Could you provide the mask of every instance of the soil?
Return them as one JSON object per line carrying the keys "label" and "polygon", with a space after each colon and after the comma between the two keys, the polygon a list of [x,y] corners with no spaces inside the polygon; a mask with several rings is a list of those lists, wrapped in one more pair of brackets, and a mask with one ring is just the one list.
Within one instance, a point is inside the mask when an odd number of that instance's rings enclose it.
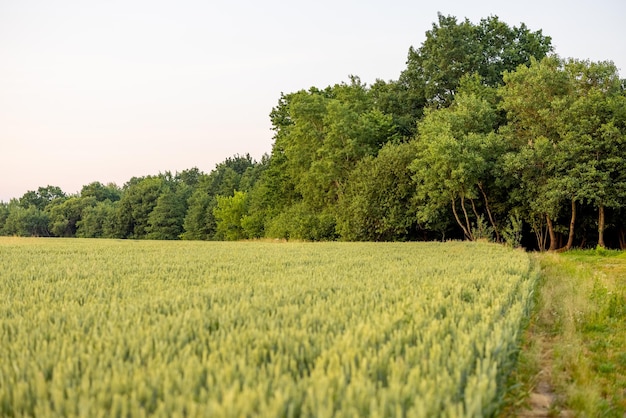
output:
{"label": "soil", "polygon": [[526,408],[518,412],[518,418],[531,418],[558,417],[567,418],[574,417],[573,412],[559,409],[557,401],[557,396],[554,391],[551,384],[552,352],[549,340],[543,339],[541,346],[542,347],[541,360],[541,367],[536,379],[536,383],[528,399]]}

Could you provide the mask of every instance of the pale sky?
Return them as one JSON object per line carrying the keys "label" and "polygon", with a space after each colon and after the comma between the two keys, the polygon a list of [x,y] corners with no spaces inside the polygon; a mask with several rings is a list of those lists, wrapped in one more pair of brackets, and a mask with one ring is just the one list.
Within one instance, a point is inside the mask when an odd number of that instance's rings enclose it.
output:
{"label": "pale sky", "polygon": [[348,1],[340,0],[296,1],[179,0],[175,1],[130,0],[95,1],[85,0],[0,0],[0,201],[6,201],[42,186],[53,185],[73,194],[92,181],[122,185],[132,177],[197,167],[207,173],[227,157],[248,153],[256,159],[271,151],[272,135],[269,114],[282,93],[345,82],[352,73],[370,85],[377,79],[396,80],[405,66],[409,46],[420,47],[439,12],[475,22],[494,14],[511,26],[525,25],[550,36],[559,56],[594,60],[612,60],[626,78],[626,3],[622,0],[570,1],[442,0],[438,1],[370,0]]}

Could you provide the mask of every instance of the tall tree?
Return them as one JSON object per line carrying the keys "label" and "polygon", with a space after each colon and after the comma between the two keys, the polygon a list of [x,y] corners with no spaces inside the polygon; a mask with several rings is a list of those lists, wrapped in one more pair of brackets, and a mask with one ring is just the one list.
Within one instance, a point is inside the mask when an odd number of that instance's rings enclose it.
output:
{"label": "tall tree", "polygon": [[539,249],[545,248],[544,228],[550,240],[549,249],[556,250],[558,246],[554,222],[560,212],[561,202],[565,199],[574,199],[573,195],[566,195],[574,189],[560,187],[556,181],[564,169],[562,164],[568,160],[563,155],[562,139],[558,121],[571,93],[571,83],[564,71],[561,60],[556,56],[545,58],[539,61],[532,58],[529,66],[519,66],[514,72],[505,72],[504,79],[505,85],[499,90],[502,98],[501,107],[507,112],[508,124],[499,130],[516,149],[506,157],[505,171],[513,178],[518,180],[513,186],[519,193],[511,193],[512,198],[518,197],[512,204],[520,207],[520,211],[526,213],[537,238]]}
{"label": "tall tree", "polygon": [[[321,231],[332,231],[329,225],[334,223],[336,208],[350,173],[361,159],[369,155],[375,155],[384,144],[399,137],[399,129],[395,124],[393,116],[383,112],[371,90],[356,77],[352,76],[349,83],[336,84],[323,90],[313,88],[282,96],[277,107],[273,109],[271,116],[275,132],[275,140],[269,165],[260,185],[275,196],[276,206],[269,211],[272,215],[265,218],[265,222],[273,223],[272,231],[278,231],[288,224],[292,234],[320,237]],[[292,216],[303,216],[300,223],[314,229],[306,233],[298,225],[298,219],[282,219],[289,207],[293,207]],[[282,217],[274,223],[271,218],[278,216]]]}
{"label": "tall tree", "polygon": [[29,206],[33,206],[43,211],[47,205],[56,200],[66,198],[66,194],[57,186],[48,186],[44,187],[39,187],[37,191],[27,191],[19,200],[20,205],[24,208],[28,208]]}
{"label": "tall tree", "polygon": [[605,228],[604,207],[619,208],[624,195],[623,164],[623,131],[619,116],[622,106],[621,83],[613,63],[593,63],[586,61],[562,61],[556,56],[539,61],[533,59],[530,66],[520,66],[516,71],[504,74],[505,86],[501,89],[502,107],[507,111],[508,125],[501,130],[519,149],[516,155],[508,156],[510,167],[517,167],[510,174],[519,173],[516,189],[525,193],[513,193],[526,208],[533,228],[540,239],[544,219],[551,250],[558,249],[556,220],[565,201],[571,208],[566,248],[573,247],[578,203],[592,203],[598,210],[598,245],[604,246],[603,232]]}
{"label": "tall tree", "polygon": [[180,197],[172,187],[167,187],[159,196],[153,209],[148,216],[148,225],[146,229],[148,239],[169,240],[174,240],[179,239],[183,229],[183,225],[186,207],[186,199]]}
{"label": "tall tree", "polygon": [[490,223],[495,235],[495,239],[499,240],[498,229],[492,209],[487,186],[492,176],[495,160],[504,152],[505,146],[502,137],[494,132],[497,120],[497,112],[491,103],[472,92],[465,93],[461,91],[450,108],[430,109],[418,126],[419,134],[417,141],[418,147],[417,157],[410,166],[417,184],[417,197],[420,203],[418,211],[418,219],[428,224],[438,217],[444,207],[450,207],[456,222],[467,239],[472,240],[489,234],[485,224]]}
{"label": "tall tree", "polygon": [[552,49],[550,37],[544,36],[541,31],[532,32],[524,24],[512,28],[494,16],[481,20],[476,26],[467,19],[459,23],[456,17],[439,14],[437,23],[433,23],[432,29],[426,33],[426,39],[419,48],[410,48],[408,56],[407,67],[400,77],[401,81],[423,97],[423,102],[440,107],[445,107],[451,104],[464,75],[478,73],[488,86],[496,86],[502,84],[502,74],[506,71],[512,71],[520,65],[528,63],[532,57],[540,59],[546,56]]}
{"label": "tall tree", "polygon": [[79,195],[84,198],[88,197],[92,197],[98,202],[109,200],[112,202],[118,201],[121,197],[122,190],[116,185],[112,183],[107,184],[106,186],[99,182],[92,182],[87,185],[83,186]]}
{"label": "tall tree", "polygon": [[124,238],[132,238],[137,239],[146,238],[147,232],[149,216],[154,208],[161,193],[164,182],[163,178],[159,176],[148,176],[141,178],[133,178],[125,185],[122,197],[117,205],[118,215],[118,231],[117,235]]}
{"label": "tall tree", "polygon": [[408,167],[416,157],[416,142],[407,143],[387,143],[380,151],[376,157],[370,156],[363,158],[351,173],[347,183],[346,189],[339,202],[337,229],[343,240],[362,240],[377,241],[400,240],[413,237],[417,229],[416,209],[414,199],[415,185]]}
{"label": "tall tree", "polygon": [[216,197],[207,193],[199,187],[188,200],[188,209],[183,221],[183,231],[181,238],[187,240],[207,240],[212,238],[216,228],[215,219],[213,214],[213,210],[217,204]]}
{"label": "tall tree", "polygon": [[4,226],[6,222],[7,217],[8,217],[10,212],[9,207],[9,203],[1,202],[0,203],[0,235],[6,235],[6,234],[4,230]]}
{"label": "tall tree", "polygon": [[561,177],[565,179],[571,179],[578,200],[584,200],[592,204],[598,210],[598,246],[605,247],[604,232],[606,225],[605,208],[621,208],[626,200],[626,110],[626,101],[624,97],[618,72],[614,64],[610,62],[569,61],[565,66],[565,71],[570,77],[573,87],[571,95],[573,102],[563,110],[559,127],[564,140],[563,144],[568,156],[568,169]]}
{"label": "tall tree", "polygon": [[556,187],[555,149],[553,143],[547,138],[541,136],[534,139],[532,143],[510,152],[505,153],[499,166],[502,170],[502,182],[509,191],[509,202],[514,212],[521,213],[535,235],[538,248],[541,252],[547,249],[556,250],[558,246],[556,237],[554,221],[560,211],[562,198],[561,190]]}
{"label": "tall tree", "polygon": [[76,236],[83,238],[113,238],[120,237],[118,234],[118,214],[116,207],[119,201],[113,202],[106,200],[97,202],[94,206],[88,206],[83,210],[81,219],[76,223],[77,227]]}
{"label": "tall tree", "polygon": [[97,202],[95,197],[88,196],[88,197],[72,196],[57,204],[54,203],[48,206],[49,220],[49,228],[52,234],[61,237],[75,237],[77,232],[78,224],[82,218],[84,212],[86,208],[95,206]]}
{"label": "tall tree", "polygon": [[246,213],[248,204],[247,193],[240,191],[235,191],[233,196],[217,196],[217,204],[213,211],[215,216],[217,225],[216,232],[216,239],[221,240],[238,240],[248,238],[242,224],[242,220]]}
{"label": "tall tree", "polygon": [[44,236],[50,236],[50,232],[48,228],[49,220],[48,214],[44,211],[39,209],[37,206],[32,204],[25,208],[21,204],[9,205],[9,212],[4,225],[4,232],[6,235],[29,236],[33,236],[37,237]]}
{"label": "tall tree", "polygon": [[261,163],[255,162],[250,154],[233,156],[216,165],[215,169],[208,175],[200,175],[187,201],[188,205],[183,223],[183,231],[181,235],[182,239],[214,239],[216,234],[217,226],[214,210],[217,205],[217,196],[232,196],[236,190],[247,191],[251,189],[258,180],[267,162],[265,158]]}

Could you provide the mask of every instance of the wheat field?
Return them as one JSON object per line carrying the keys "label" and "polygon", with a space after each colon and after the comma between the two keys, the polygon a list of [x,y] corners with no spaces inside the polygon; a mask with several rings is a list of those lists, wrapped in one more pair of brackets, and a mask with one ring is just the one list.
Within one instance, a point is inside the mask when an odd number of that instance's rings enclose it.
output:
{"label": "wheat field", "polygon": [[169,417],[472,417],[489,416],[496,411],[517,351],[521,326],[529,311],[537,275],[527,254],[486,243],[370,243],[176,242],[105,240],[0,238],[0,416]]}

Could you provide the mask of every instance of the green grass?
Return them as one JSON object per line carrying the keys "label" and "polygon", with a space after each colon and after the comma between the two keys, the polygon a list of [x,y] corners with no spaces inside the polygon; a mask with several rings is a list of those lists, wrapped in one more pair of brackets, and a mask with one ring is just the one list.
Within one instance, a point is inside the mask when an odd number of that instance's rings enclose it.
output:
{"label": "green grass", "polygon": [[535,259],[542,266],[536,308],[525,339],[525,350],[521,355],[518,370],[518,398],[533,391],[541,375],[547,375],[556,397],[555,410],[571,410],[578,416],[589,417],[616,417],[623,418],[626,412],[626,327],[626,252],[601,250],[573,251],[560,254],[538,254]]}
{"label": "green grass", "polygon": [[494,245],[475,243],[225,243],[1,238],[0,247],[0,416],[132,416],[289,417],[488,416],[497,409],[504,384],[515,358],[521,323],[528,314],[536,277],[527,254]]}

